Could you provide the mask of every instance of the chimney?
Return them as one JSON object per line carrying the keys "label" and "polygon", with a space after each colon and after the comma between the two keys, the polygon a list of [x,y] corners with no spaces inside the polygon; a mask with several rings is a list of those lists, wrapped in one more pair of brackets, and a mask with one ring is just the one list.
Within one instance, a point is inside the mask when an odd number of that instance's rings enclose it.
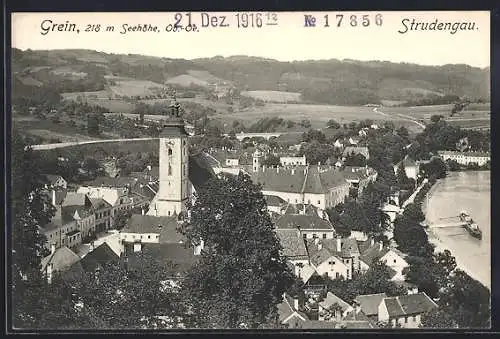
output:
{"label": "chimney", "polygon": [[294,307],[295,311],[298,311],[299,309],[299,300],[296,296],[293,300],[294,300]]}
{"label": "chimney", "polygon": [[55,253],[56,248],[55,244],[51,244],[51,252],[50,253],[51,255]]}
{"label": "chimney", "polygon": [[291,173],[293,176],[295,174],[295,170],[296,169],[292,168]]}
{"label": "chimney", "polygon": [[375,242],[374,239],[375,238],[370,238],[370,246],[373,246]]}
{"label": "chimney", "polygon": [[382,251],[383,247],[383,243],[381,240],[379,243],[379,251]]}
{"label": "chimney", "polygon": [[134,245],[134,249],[133,247],[134,252],[140,252],[142,250],[142,246],[141,242],[135,242]]}
{"label": "chimney", "polygon": [[277,173],[279,173],[279,166],[277,166]]}
{"label": "chimney", "polygon": [[320,251],[322,248],[322,243],[320,242],[318,242],[317,247],[318,247],[318,251]]}
{"label": "chimney", "polygon": [[145,215],[145,211],[143,207],[141,210],[142,215]]}
{"label": "chimney", "polygon": [[55,206],[56,206],[56,193],[54,189],[52,191],[52,205]]}
{"label": "chimney", "polygon": [[147,167],[148,171],[151,171],[152,169],[151,165],[148,165]]}
{"label": "chimney", "polygon": [[95,246],[94,243],[94,241],[92,241],[91,243],[90,241],[89,248],[89,253],[93,251]]}
{"label": "chimney", "polygon": [[337,252],[341,252],[341,237],[337,237],[336,242],[336,250]]}

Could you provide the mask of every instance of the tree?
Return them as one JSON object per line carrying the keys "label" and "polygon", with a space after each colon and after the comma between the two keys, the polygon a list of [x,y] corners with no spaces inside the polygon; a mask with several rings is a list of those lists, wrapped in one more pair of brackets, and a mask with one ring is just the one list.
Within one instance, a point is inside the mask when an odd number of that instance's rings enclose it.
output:
{"label": "tree", "polygon": [[339,123],[336,121],[332,119],[330,119],[327,123],[327,128],[335,129],[339,129],[341,127],[340,123]]}
{"label": "tree", "polygon": [[114,228],[118,230],[119,230],[123,229],[126,225],[127,222],[130,218],[132,214],[131,211],[127,210],[121,210],[123,211],[118,211],[115,215],[114,224]]}
{"label": "tree", "polygon": [[432,115],[430,119],[433,124],[435,124],[444,119],[444,116],[440,115]]}
{"label": "tree", "polygon": [[382,262],[378,261],[373,263],[372,263],[370,267],[364,274],[360,275],[358,279],[354,280],[355,287],[358,295],[382,293],[385,292],[389,296],[395,296],[406,295],[407,291],[404,287],[396,285],[391,279],[391,275],[387,266]]}
{"label": "tree", "polygon": [[353,154],[348,154],[344,163],[345,166],[350,166],[363,167],[367,164],[365,156],[359,153],[356,154],[352,153]]}
{"label": "tree", "polygon": [[88,114],[87,117],[87,130],[88,134],[92,136],[96,136],[100,135],[101,131],[100,130],[100,120],[98,115],[96,114]]}
{"label": "tree", "polygon": [[29,325],[31,320],[38,316],[28,303],[35,302],[38,297],[30,292],[42,283],[43,277],[40,271],[42,258],[48,254],[44,246],[46,239],[40,229],[44,227],[54,215],[54,209],[51,205],[47,196],[43,194],[43,179],[39,170],[38,159],[17,130],[13,130],[12,139],[12,157],[11,161],[12,185],[11,195],[12,203],[12,226],[11,230],[12,248],[12,297],[13,325],[19,327]]}
{"label": "tree", "polygon": [[409,141],[409,133],[406,127],[402,126],[396,130],[396,134],[401,138],[406,141]]}
{"label": "tree", "polygon": [[421,317],[421,323],[420,328],[429,328],[450,329],[458,327],[449,313],[438,308],[425,313]]}
{"label": "tree", "polygon": [[491,295],[489,290],[479,282],[473,279],[461,270],[455,270],[452,275],[450,281],[450,286],[445,289],[439,301],[440,307],[443,311],[448,312],[455,323],[461,328],[489,328],[491,325]]}
{"label": "tree", "polygon": [[280,166],[280,158],[277,156],[273,154],[268,154],[262,162],[262,164],[268,167],[275,167]]}
{"label": "tree", "polygon": [[318,130],[311,129],[306,132],[303,133],[302,137],[302,141],[307,142],[316,141],[320,143],[325,143],[326,141],[326,139],[325,134]]}
{"label": "tree", "polygon": [[190,271],[183,284],[189,306],[193,305],[193,318],[190,326],[206,328],[237,328],[243,326],[250,328],[275,326],[277,322],[277,304],[281,302],[282,294],[292,285],[294,278],[281,254],[281,247],[277,238],[259,186],[253,184],[249,176],[241,173],[237,177],[227,176],[212,179],[196,192],[194,203],[190,211],[190,221],[180,228],[181,233],[185,234],[189,242],[197,244],[203,239],[204,245],[200,260]]}
{"label": "tree", "polygon": [[164,284],[176,271],[175,266],[169,262],[160,264],[153,258],[141,253],[126,261],[116,261],[105,263],[95,271],[86,273],[82,278],[74,282],[75,287],[78,292],[78,298],[81,303],[82,310],[101,322],[101,328],[114,329],[168,328],[172,326],[177,327],[180,320],[178,317],[188,315],[182,303],[182,294],[174,288],[169,288]]}
{"label": "tree", "polygon": [[301,127],[306,128],[311,128],[311,124],[310,120],[304,119],[306,120],[302,120],[299,124]]}

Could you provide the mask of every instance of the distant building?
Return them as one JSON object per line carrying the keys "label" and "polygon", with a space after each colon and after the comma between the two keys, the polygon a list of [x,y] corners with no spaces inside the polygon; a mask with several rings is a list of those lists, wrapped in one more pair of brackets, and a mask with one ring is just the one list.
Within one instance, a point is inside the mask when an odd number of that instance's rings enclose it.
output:
{"label": "distant building", "polygon": [[438,151],[439,156],[445,161],[449,160],[453,160],[462,165],[467,165],[475,163],[479,166],[483,166],[487,163],[491,161],[490,153],[484,152],[467,152],[445,151]]}
{"label": "distant building", "polygon": [[54,245],[51,248],[51,253],[46,257],[41,260],[41,270],[46,276],[49,282],[51,282],[55,272],[61,272],[69,270],[71,267],[80,261],[80,257],[72,251],[66,246],[56,249]]}
{"label": "distant building", "polygon": [[329,221],[316,216],[300,214],[283,214],[275,223],[276,229],[290,229],[295,230],[299,229],[303,238],[308,239],[322,238],[323,239],[333,239],[335,235],[335,231],[332,224]]}
{"label": "distant building", "polygon": [[292,204],[311,204],[323,210],[327,208],[332,207],[345,200],[345,197],[349,195],[349,189],[350,185],[345,179],[343,174],[331,167],[311,166],[298,166],[295,168],[263,168],[259,171],[251,174],[253,182],[263,184],[262,193],[265,195],[275,195]]}
{"label": "distant building", "polygon": [[306,158],[304,154],[302,157],[282,156],[280,158],[280,164],[283,166],[291,166],[300,165],[305,166],[306,164]]}

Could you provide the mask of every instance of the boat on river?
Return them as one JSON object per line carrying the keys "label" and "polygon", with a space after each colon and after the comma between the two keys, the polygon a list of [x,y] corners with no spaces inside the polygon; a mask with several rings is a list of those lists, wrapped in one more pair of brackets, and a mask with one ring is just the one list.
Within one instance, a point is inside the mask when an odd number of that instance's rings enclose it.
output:
{"label": "boat on river", "polygon": [[478,239],[482,239],[482,232],[479,227],[473,220],[470,216],[466,211],[462,211],[459,215],[460,220],[464,222],[465,223],[463,227],[467,230],[470,235]]}

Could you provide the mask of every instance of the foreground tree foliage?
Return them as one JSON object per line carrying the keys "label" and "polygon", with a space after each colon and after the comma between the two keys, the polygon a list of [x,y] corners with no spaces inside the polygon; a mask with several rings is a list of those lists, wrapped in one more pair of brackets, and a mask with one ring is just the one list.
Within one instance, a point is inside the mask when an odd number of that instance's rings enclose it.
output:
{"label": "foreground tree foliage", "polygon": [[12,295],[13,325],[17,327],[24,327],[30,325],[37,316],[37,311],[30,305],[36,302],[38,297],[36,291],[40,286],[42,277],[40,273],[41,259],[48,253],[44,247],[45,237],[38,229],[48,223],[54,214],[54,210],[51,206],[46,196],[41,194],[43,189],[43,178],[40,173],[37,164],[37,159],[30,148],[26,148],[26,141],[14,129],[12,139],[12,159],[11,163],[12,185],[11,191],[12,205],[12,226],[11,230],[12,260]]}
{"label": "foreground tree foliage", "polygon": [[188,327],[215,328],[271,328],[277,326],[277,305],[281,300],[282,294],[293,284],[294,278],[281,254],[281,247],[273,229],[273,225],[267,212],[265,202],[259,186],[253,184],[249,176],[241,174],[237,177],[228,176],[213,179],[197,192],[194,204],[191,210],[190,222],[181,228],[181,232],[185,234],[192,243],[200,243],[201,238],[205,243],[200,260],[191,270],[184,281],[183,286],[188,302],[192,307],[193,316]]}

